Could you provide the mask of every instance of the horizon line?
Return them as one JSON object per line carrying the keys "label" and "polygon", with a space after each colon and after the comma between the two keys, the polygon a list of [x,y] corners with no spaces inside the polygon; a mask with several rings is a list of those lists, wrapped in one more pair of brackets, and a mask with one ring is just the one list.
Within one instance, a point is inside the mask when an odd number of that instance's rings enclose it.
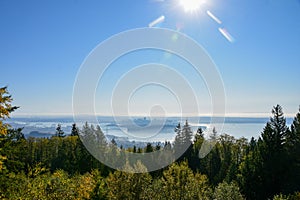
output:
{"label": "horizon line", "polygon": [[[76,115],[79,117],[88,117],[95,116],[100,117],[224,117],[224,118],[228,117],[249,118],[268,118],[272,116],[272,114],[270,113],[254,113],[248,112],[250,113],[243,112],[245,113],[226,113],[224,116],[220,114],[216,114],[213,116],[212,115],[207,113],[201,114],[194,114],[182,115],[178,114],[168,115],[162,116],[164,115],[155,115],[153,116],[140,114],[126,115],[119,115],[99,114],[91,114],[89,113]],[[12,113],[10,118],[15,117],[74,117],[74,113]],[[296,116],[296,112],[295,114],[289,113],[287,113],[283,115],[287,118],[292,118]]]}

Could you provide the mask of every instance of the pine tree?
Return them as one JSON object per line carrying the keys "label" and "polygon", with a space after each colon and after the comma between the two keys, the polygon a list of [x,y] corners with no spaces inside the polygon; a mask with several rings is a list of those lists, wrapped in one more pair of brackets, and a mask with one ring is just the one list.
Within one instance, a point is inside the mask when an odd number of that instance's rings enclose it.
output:
{"label": "pine tree", "polygon": [[164,146],[164,150],[171,150],[172,149],[172,145],[171,145],[170,141],[165,141]]}
{"label": "pine tree", "polygon": [[200,139],[200,141],[204,139],[204,135],[203,131],[201,127],[199,127],[196,132],[194,140],[194,143],[198,143],[196,142],[199,141]]}
{"label": "pine tree", "polygon": [[288,145],[296,147],[297,146],[300,144],[300,109],[299,107],[299,111],[296,115],[294,119],[292,124],[291,125],[291,130],[287,136],[287,139]]}
{"label": "pine tree", "polygon": [[65,137],[64,131],[62,129],[60,124],[58,124],[56,129],[56,133],[55,136],[60,137]]}
{"label": "pine tree", "polygon": [[[0,141],[7,134],[7,130],[10,126],[10,125],[3,122],[6,119],[10,117],[10,113],[11,113],[20,107],[10,105],[12,101],[13,100],[7,89],[7,87],[3,87],[1,88],[0,89]],[[1,149],[0,150],[0,173],[4,167],[3,166],[3,161],[7,158],[4,156],[2,156]]]}
{"label": "pine tree", "polygon": [[216,142],[216,141],[218,138],[217,131],[215,127],[213,127],[212,133],[210,135],[210,139],[212,142]]}
{"label": "pine tree", "polygon": [[180,123],[177,125],[175,129],[176,135],[174,143],[175,156],[178,158],[178,161],[181,161],[185,159],[183,158],[190,159],[192,152],[192,143],[193,135],[190,127],[187,120],[186,121],[182,129]]}
{"label": "pine tree", "polygon": [[299,186],[300,180],[300,156],[299,158],[300,152],[300,109],[299,107],[299,111],[296,115],[292,123],[291,127],[291,131],[288,132],[287,136],[286,149],[288,157],[288,161],[287,161],[289,164],[287,170],[288,173],[286,177],[284,188],[286,193],[291,193],[295,191],[300,191],[300,184]]}
{"label": "pine tree", "polygon": [[114,138],[111,140],[111,144],[115,146],[117,146],[117,143]]}
{"label": "pine tree", "polygon": [[177,146],[181,145],[182,141],[182,136],[181,131],[182,133],[181,125],[179,122],[178,124],[175,128],[174,131],[176,135],[174,143],[174,147],[176,144]]}
{"label": "pine tree", "polygon": [[148,153],[153,152],[153,148],[151,143],[148,142],[145,149],[145,153]]}
{"label": "pine tree", "polygon": [[288,129],[286,125],[286,120],[283,113],[282,108],[280,105],[277,105],[273,107],[272,112],[273,116],[270,120],[270,125],[273,131],[274,131],[273,133],[275,138],[277,148],[283,147],[282,146],[284,142],[285,142]]}
{"label": "pine tree", "polygon": [[[287,156],[285,148],[286,143],[286,139],[289,131],[286,125],[286,120],[283,113],[282,109],[280,105],[273,106],[272,113],[273,115],[267,123],[257,143],[254,148],[254,151],[249,153],[248,158],[242,164],[241,170],[244,177],[242,183],[242,189],[246,194],[249,199],[267,199],[272,197],[276,194],[280,193],[283,189],[287,172],[287,167],[288,163],[287,160]],[[250,190],[247,186],[252,185],[253,191]]]}
{"label": "pine tree", "polygon": [[262,159],[263,165],[262,164],[263,169],[261,173],[263,180],[264,189],[260,197],[269,198],[281,192],[283,188],[284,178],[286,173],[287,165],[287,156],[284,147],[288,130],[282,109],[280,105],[275,105],[272,110],[273,117],[270,118],[270,122],[267,123],[263,131],[262,136],[262,142],[258,145],[260,155]]}
{"label": "pine tree", "polygon": [[209,179],[213,185],[217,185],[220,181],[219,172],[220,174],[221,164],[221,159],[219,147],[217,144],[208,155],[207,158],[207,172]]}
{"label": "pine tree", "polygon": [[201,160],[199,156],[199,152],[204,141],[204,136],[203,131],[201,127],[199,127],[196,132],[193,143],[192,148],[192,153],[191,157],[189,161],[189,165],[192,170],[194,171],[198,171],[202,172],[204,171],[203,168],[204,168],[203,165],[204,164],[203,160]]}
{"label": "pine tree", "polygon": [[71,136],[79,136],[79,130],[76,126],[76,123],[73,123],[72,126],[71,132]]}
{"label": "pine tree", "polygon": [[7,130],[7,134],[5,138],[11,141],[16,141],[25,140],[25,137],[23,133],[22,132],[23,128],[19,128],[15,129],[9,129]]}
{"label": "pine tree", "polygon": [[159,151],[161,148],[161,146],[159,142],[157,145],[156,143],[155,150],[155,151]]}
{"label": "pine tree", "polygon": [[182,129],[182,136],[184,144],[188,144],[190,146],[192,144],[193,136],[192,131],[190,125],[189,126],[187,119]]}
{"label": "pine tree", "polygon": [[10,117],[10,113],[11,113],[20,107],[10,105],[12,101],[13,100],[7,89],[7,87],[3,87],[1,88],[0,89],[0,136],[2,135],[6,135],[7,131],[7,128],[10,126],[7,124],[3,123],[4,120]]}
{"label": "pine tree", "polygon": [[104,148],[108,145],[107,140],[100,126],[98,124],[96,127],[95,134],[97,138],[97,141],[100,146]]}

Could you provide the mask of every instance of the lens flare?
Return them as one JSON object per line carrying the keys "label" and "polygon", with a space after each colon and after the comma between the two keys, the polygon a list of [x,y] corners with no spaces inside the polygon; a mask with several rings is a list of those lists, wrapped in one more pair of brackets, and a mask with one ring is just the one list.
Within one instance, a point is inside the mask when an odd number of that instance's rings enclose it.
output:
{"label": "lens flare", "polygon": [[219,24],[222,24],[222,21],[218,18],[212,13],[208,10],[207,11],[207,15],[211,18],[216,22]]}
{"label": "lens flare", "polygon": [[221,34],[230,42],[233,43],[235,40],[233,36],[229,34],[229,32],[224,28],[220,28],[218,29]]}
{"label": "lens flare", "polygon": [[161,16],[150,23],[149,23],[148,27],[151,27],[149,28],[153,27],[158,24],[163,22],[165,19],[165,18],[163,15]]}
{"label": "lens flare", "polygon": [[185,12],[194,12],[198,10],[199,10],[200,7],[203,2],[203,0],[179,0],[179,3],[183,8]]}

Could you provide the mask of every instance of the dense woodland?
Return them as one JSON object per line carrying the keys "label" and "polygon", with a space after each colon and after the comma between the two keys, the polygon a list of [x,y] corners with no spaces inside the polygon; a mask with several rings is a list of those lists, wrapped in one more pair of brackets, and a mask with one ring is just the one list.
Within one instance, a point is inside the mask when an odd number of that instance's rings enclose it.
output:
{"label": "dense woodland", "polygon": [[[64,133],[58,124],[55,135],[50,138],[25,138],[21,129],[14,129],[4,122],[17,107],[11,105],[12,98],[5,87],[0,89],[0,199],[218,199],[222,200],[231,199],[300,199],[300,111],[296,114],[291,127],[287,127],[283,111],[280,105],[273,106],[272,116],[262,131],[259,138],[248,141],[244,138],[238,139],[226,134],[219,135],[215,130],[207,139],[200,127],[194,134],[187,122],[180,124],[174,129],[176,136],[174,143],[166,142],[160,145],[148,143],[143,149],[134,147],[126,149],[119,146],[113,141],[106,141],[104,135],[99,126],[95,127],[87,123],[79,128],[74,124],[71,133]],[[173,155],[186,143],[190,144],[188,149],[172,164],[160,170],[149,172],[141,160],[128,160],[123,155],[124,151],[140,154],[156,151],[168,150],[171,154],[159,154],[164,159],[174,159]],[[111,159],[115,159],[121,168],[132,168],[145,173],[127,173],[107,167],[92,156],[84,146],[80,137],[90,137],[90,135],[96,135],[97,142],[108,147],[105,151],[114,151]],[[212,143],[216,142],[209,154],[203,158],[199,158],[199,151],[204,142]]]}

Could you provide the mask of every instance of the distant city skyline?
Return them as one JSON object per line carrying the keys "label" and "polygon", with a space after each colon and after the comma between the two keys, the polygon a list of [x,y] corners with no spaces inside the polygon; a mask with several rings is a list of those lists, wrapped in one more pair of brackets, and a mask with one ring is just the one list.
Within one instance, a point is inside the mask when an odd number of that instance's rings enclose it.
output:
{"label": "distant city skyline", "polygon": [[[267,117],[271,115],[272,106],[280,103],[287,117],[293,117],[298,111],[300,103],[300,2],[296,0],[285,1],[281,0],[230,0],[226,1],[216,0],[207,1],[199,0],[198,6],[184,5],[178,0],[89,1],[72,0],[62,1],[0,1],[0,24],[1,28],[0,37],[0,67],[1,73],[0,86],[7,86],[14,100],[13,104],[21,107],[12,116],[19,116],[72,115],[72,95],[77,73],[86,56],[100,43],[114,35],[127,30],[151,26],[176,30],[192,38],[203,47],[214,62],[223,80],[226,97],[226,116],[247,117]],[[188,80],[195,92],[199,107],[199,113],[192,113],[191,115],[209,116],[211,112],[210,94],[203,79],[195,74],[190,65],[178,57],[169,53],[155,50],[141,50],[123,56],[113,62],[99,82],[95,95],[95,111],[97,115],[110,116],[111,93],[121,76],[133,68],[146,63],[159,63],[171,67]],[[163,105],[167,111],[168,117],[180,113],[175,96],[162,87],[152,86],[146,86],[136,91],[128,102],[128,109],[132,115],[143,116],[148,116],[152,109],[154,115],[161,112],[157,106],[153,110],[153,105]]]}

